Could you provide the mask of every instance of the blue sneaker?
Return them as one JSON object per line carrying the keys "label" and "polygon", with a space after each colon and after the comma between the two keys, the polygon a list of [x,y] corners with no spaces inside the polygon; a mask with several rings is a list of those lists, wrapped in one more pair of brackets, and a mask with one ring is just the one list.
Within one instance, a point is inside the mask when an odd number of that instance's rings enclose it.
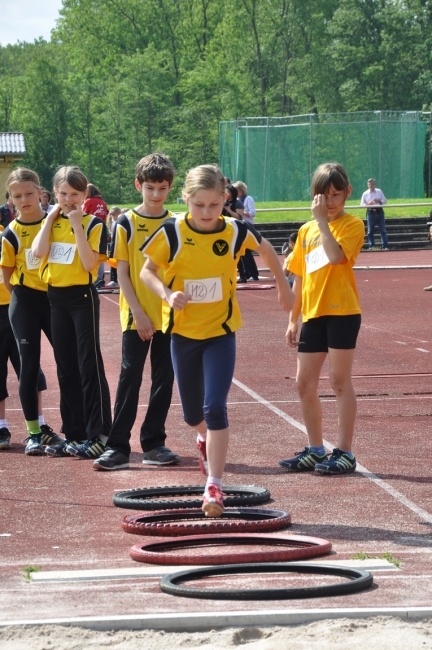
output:
{"label": "blue sneaker", "polygon": [[73,441],[64,440],[64,441],[58,444],[52,445],[46,447],[45,452],[48,456],[53,457],[69,457],[73,455],[68,449],[69,445],[74,445],[78,446],[80,443]]}
{"label": "blue sneaker", "polygon": [[356,461],[355,457],[351,458],[345,453],[338,448],[334,448],[330,458],[315,465],[315,472],[322,474],[342,474],[355,471],[356,467]]}
{"label": "blue sneaker", "polygon": [[318,455],[312,452],[307,445],[302,452],[295,452],[295,457],[290,459],[279,461],[278,465],[286,470],[295,472],[312,471],[315,469],[317,463],[322,463],[327,460],[327,454],[322,455]]}
{"label": "blue sneaker", "polygon": [[94,437],[78,446],[72,445],[68,445],[67,450],[76,457],[82,459],[95,459],[100,457],[104,453],[106,445],[98,437]]}
{"label": "blue sneaker", "polygon": [[25,455],[40,456],[45,454],[42,444],[42,434],[37,434],[35,435],[31,435],[24,441],[27,443],[25,449]]}

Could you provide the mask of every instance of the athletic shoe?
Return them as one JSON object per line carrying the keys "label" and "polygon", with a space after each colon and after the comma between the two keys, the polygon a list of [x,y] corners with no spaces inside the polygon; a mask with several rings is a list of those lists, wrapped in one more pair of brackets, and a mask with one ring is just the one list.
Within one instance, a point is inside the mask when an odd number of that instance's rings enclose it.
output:
{"label": "athletic shoe", "polygon": [[219,486],[210,484],[212,485],[207,486],[204,493],[202,509],[206,516],[211,517],[220,517],[224,510],[223,501],[223,497],[221,489]]}
{"label": "athletic shoe", "polygon": [[432,285],[426,287],[424,287],[424,290],[427,291],[432,291]]}
{"label": "athletic shoe", "polygon": [[237,284],[242,283],[247,283],[247,279],[245,278],[240,278],[237,280]]}
{"label": "athletic shoe", "polygon": [[71,446],[77,446],[81,443],[74,441],[64,440],[63,442],[55,445],[45,447],[45,452],[48,456],[53,457],[71,457],[73,454],[67,449]]}
{"label": "athletic shoe", "polygon": [[169,449],[164,446],[159,446],[143,454],[143,464],[156,465],[175,465],[180,463],[181,459],[178,455],[174,453]]}
{"label": "athletic shoe", "polygon": [[3,450],[7,450],[11,449],[11,444],[10,442],[11,436],[10,432],[7,427],[3,427],[1,428],[0,429],[0,451]]}
{"label": "athletic shoe", "polygon": [[99,278],[94,282],[94,286],[98,289],[105,287],[105,283],[104,280],[105,279]]}
{"label": "athletic shoe", "polygon": [[114,281],[110,281],[106,286],[111,289],[115,289],[119,288],[119,284],[118,283]]}
{"label": "athletic shoe", "polygon": [[385,251],[389,251],[389,248],[387,247],[383,247],[382,250]]}
{"label": "athletic shoe", "polygon": [[35,435],[31,435],[24,441],[27,443],[25,449],[25,455],[39,456],[44,455],[44,450],[42,444],[42,434],[37,434]]}
{"label": "athletic shoe", "polygon": [[289,471],[298,472],[314,470],[316,463],[322,462],[327,459],[327,454],[319,455],[312,452],[307,445],[302,452],[295,452],[295,457],[290,459],[278,461],[279,466]]}
{"label": "athletic shoe", "polygon": [[71,452],[74,456],[80,459],[95,459],[99,457],[104,453],[105,449],[105,444],[97,436],[77,446],[73,445],[68,445],[67,450]]}
{"label": "athletic shoe", "polygon": [[42,424],[40,428],[41,428],[42,440],[42,445],[47,446],[57,445],[62,443],[66,440],[54,432],[53,429],[46,424]]}
{"label": "athletic shoe", "polygon": [[94,470],[116,470],[125,469],[129,467],[129,457],[119,451],[112,449],[106,449],[102,455],[94,461],[93,466]]}
{"label": "athletic shoe", "polygon": [[206,441],[200,441],[202,440],[198,441],[197,442],[196,446],[199,454],[199,465],[202,473],[206,476],[208,476],[208,465],[206,449]]}
{"label": "athletic shoe", "polygon": [[345,453],[338,448],[334,448],[331,456],[326,461],[315,464],[315,472],[322,474],[343,474],[349,472],[353,472],[356,468],[356,461],[355,457],[351,458]]}

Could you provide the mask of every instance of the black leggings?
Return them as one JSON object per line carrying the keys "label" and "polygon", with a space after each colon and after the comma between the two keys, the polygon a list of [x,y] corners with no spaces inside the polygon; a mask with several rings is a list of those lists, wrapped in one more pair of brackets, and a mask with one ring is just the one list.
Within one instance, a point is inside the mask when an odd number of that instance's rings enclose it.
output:
{"label": "black leggings", "polygon": [[63,424],[63,430],[68,440],[77,440],[90,439],[101,434],[108,437],[112,423],[109,389],[106,378],[100,348],[99,330],[100,308],[99,296],[93,284],[67,287],[48,287],[48,296],[51,306],[53,345],[60,388],[60,408]]}
{"label": "black leggings", "polygon": [[46,292],[33,289],[20,285],[16,285],[13,290],[9,307],[9,316],[12,329],[17,343],[20,359],[19,386],[19,396],[26,421],[33,421],[38,419],[38,391],[47,389],[45,379],[40,369],[41,341],[41,332],[44,332],[48,340],[52,345],[50,307]]}

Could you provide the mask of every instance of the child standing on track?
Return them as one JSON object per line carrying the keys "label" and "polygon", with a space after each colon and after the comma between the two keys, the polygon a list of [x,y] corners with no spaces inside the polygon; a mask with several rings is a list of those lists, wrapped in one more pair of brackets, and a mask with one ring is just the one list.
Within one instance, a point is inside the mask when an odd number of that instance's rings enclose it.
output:
{"label": "child standing on track", "polygon": [[94,462],[94,470],[114,470],[127,468],[129,464],[131,431],[136,418],[143,372],[147,355],[150,349],[151,377],[152,381],[149,403],[144,421],[141,426],[140,441],[144,454],[143,463],[153,465],[171,465],[180,463],[180,457],[165,446],[165,423],[171,402],[174,377],[170,349],[170,334],[162,332],[162,300],[140,282],[140,274],[144,261],[140,249],[144,243],[161,225],[166,218],[172,215],[163,207],[174,178],[174,168],[168,157],[156,152],[141,159],[135,169],[135,187],[142,195],[143,201],[138,207],[119,217],[113,233],[110,262],[116,264],[120,286],[120,314],[122,329],[122,363],[114,410],[114,418],[105,453]]}
{"label": "child standing on track", "polygon": [[59,168],[53,180],[54,190],[58,203],[44,221],[41,229],[32,246],[33,254],[41,259],[40,276],[47,284],[52,316],[52,336],[60,389],[60,408],[66,442],[46,448],[47,455],[58,457],[74,455],[80,458],[96,458],[104,451],[111,424],[110,397],[100,350],[99,331],[99,298],[93,283],[100,263],[106,259],[107,240],[105,223],[97,217],[82,213],[81,208],[87,193],[87,179],[78,167],[65,166]]}
{"label": "child standing on track", "polygon": [[[45,423],[41,408],[41,391],[46,390],[46,379],[40,369],[41,337],[42,330],[51,344],[51,314],[46,285],[39,277],[40,260],[33,257],[31,250],[32,242],[40,230],[42,221],[46,215],[39,203],[42,192],[38,175],[30,169],[18,168],[8,176],[7,187],[19,214],[8,226],[2,235],[1,244],[1,264],[4,283],[2,286],[12,293],[8,300],[4,297],[1,302],[4,317],[2,343],[6,343],[4,360],[8,363],[6,351],[8,347],[11,361],[19,377],[19,393],[28,432],[25,451],[27,455],[44,455],[43,445],[61,444],[65,440],[59,436]],[[13,344],[7,345],[9,327],[12,327],[19,353],[19,368],[15,368]],[[6,305],[10,300],[9,311],[10,326],[6,321],[7,312]]]}
{"label": "child standing on track", "polygon": [[[257,250],[276,276],[279,292],[279,301],[287,312],[293,305],[293,295],[284,275],[277,256],[271,245],[248,223],[228,217],[221,217],[225,195],[225,182],[221,171],[217,166],[204,165],[188,171],[183,196],[189,211],[186,215],[168,219],[144,245],[141,250],[148,257],[141,274],[142,281],[163,300],[163,331],[171,333],[171,352],[185,421],[198,432],[201,468],[208,459],[208,474],[202,508],[207,516],[217,517],[223,513],[222,478],[228,447],[229,432],[227,414],[227,398],[233,376],[235,360],[235,332],[241,325],[241,317],[236,297],[236,271],[238,260],[247,248]],[[161,267],[165,272],[163,281],[158,273]]]}
{"label": "child standing on track", "polygon": [[[341,474],[356,470],[356,460],[351,450],[356,412],[356,399],[351,378],[356,342],[361,322],[361,314],[353,269],[356,258],[364,242],[364,225],[360,219],[346,212],[344,205],[352,191],[346,171],[338,163],[327,163],[317,167],[312,180],[312,212],[314,219],[300,228],[289,268],[295,275],[294,283],[295,303],[290,315],[286,337],[288,345],[298,348],[297,376],[296,380],[302,411],[310,445],[290,459],[280,461],[279,465],[289,471],[315,471],[322,474]],[[338,445],[328,459],[323,443],[321,403],[317,394],[320,372],[328,354],[330,383],[336,394],[338,411]],[[298,319],[301,311],[303,320],[299,341],[297,343]]]}

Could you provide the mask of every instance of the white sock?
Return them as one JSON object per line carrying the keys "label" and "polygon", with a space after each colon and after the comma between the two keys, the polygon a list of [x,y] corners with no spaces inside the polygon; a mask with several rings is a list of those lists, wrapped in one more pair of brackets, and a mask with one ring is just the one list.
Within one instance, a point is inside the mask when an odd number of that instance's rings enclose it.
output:
{"label": "white sock", "polygon": [[2,419],[1,421],[0,419],[0,428],[8,428],[7,421],[6,419]]}
{"label": "white sock", "polygon": [[211,485],[215,485],[219,487],[220,488],[222,488],[222,479],[220,479],[212,477],[209,476],[206,483],[205,491],[207,491],[207,488]]}
{"label": "white sock", "polygon": [[206,442],[207,432],[203,434],[199,433],[197,435],[197,442]]}
{"label": "white sock", "polygon": [[41,424],[41,426],[45,424],[45,422],[44,415],[40,415],[38,416],[39,424],[40,426]]}
{"label": "white sock", "polygon": [[108,436],[100,434],[98,437],[104,444],[107,442],[108,438]]}

